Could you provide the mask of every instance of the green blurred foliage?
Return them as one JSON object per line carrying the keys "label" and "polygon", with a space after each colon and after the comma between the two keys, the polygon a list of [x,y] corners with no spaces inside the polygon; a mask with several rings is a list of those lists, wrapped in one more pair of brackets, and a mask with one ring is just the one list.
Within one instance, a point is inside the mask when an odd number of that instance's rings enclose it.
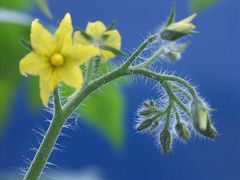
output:
{"label": "green blurred foliage", "polygon": [[214,4],[218,2],[218,0],[191,0],[190,3],[190,7],[192,12],[199,12]]}
{"label": "green blurred foliage", "polygon": [[11,9],[15,9],[16,11],[16,9],[20,10],[25,9],[23,10],[30,9],[31,5],[30,6],[31,0],[1,0],[0,2],[0,6],[6,8]]}
{"label": "green blurred foliage", "polygon": [[0,22],[0,40],[1,44],[0,46],[1,50],[0,57],[0,68],[1,66],[0,77],[0,112],[1,116],[0,117],[0,130],[2,131],[5,124],[5,120],[7,119],[7,115],[17,88],[20,78],[18,67],[19,60],[26,54],[26,50],[20,45],[19,41],[20,37],[25,37],[26,39],[29,35],[29,28],[23,26],[12,24],[1,24]]}
{"label": "green blurred foliage", "polygon": [[[97,129],[100,133],[110,141],[114,148],[118,150],[122,148],[124,143],[124,117],[125,99],[122,93],[119,88],[127,84],[125,79],[123,78],[118,80],[113,83],[108,84],[98,90],[97,90],[84,100],[77,110],[81,118],[85,123],[90,125]],[[109,70],[114,69],[109,65],[104,65],[106,64],[100,66],[97,76],[98,77],[103,74],[107,73]],[[66,97],[71,96],[73,90],[67,86],[63,85],[61,90],[62,94]]]}
{"label": "green blurred foliage", "polygon": [[112,84],[109,84],[104,87],[90,95],[82,104],[79,108],[80,115],[82,116],[84,121],[92,125],[98,129],[109,139],[116,148],[121,148],[123,144],[124,140],[124,98],[122,94],[116,86]]}

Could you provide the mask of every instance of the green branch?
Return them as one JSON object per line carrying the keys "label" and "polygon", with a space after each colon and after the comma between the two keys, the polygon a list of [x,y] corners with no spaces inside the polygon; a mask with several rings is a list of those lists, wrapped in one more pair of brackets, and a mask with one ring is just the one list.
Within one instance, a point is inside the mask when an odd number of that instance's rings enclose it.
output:
{"label": "green branch", "polygon": [[[126,62],[128,62],[126,67],[126,64],[110,72],[103,76],[91,81],[83,87],[79,93],[78,93],[69,101],[61,109],[60,98],[59,100],[57,89],[54,93],[54,103],[56,103],[56,112],[51,123],[41,144],[28,170],[24,179],[27,180],[37,180],[41,174],[42,171],[50,155],[60,133],[64,125],[68,118],[75,110],[85,98],[99,88],[116,79],[123,76],[130,75],[139,75],[147,77],[157,81],[162,84],[168,81],[175,81],[185,85],[193,96],[197,94],[189,83],[182,79],[178,77],[167,75],[156,74],[156,73],[148,70],[142,69],[130,68],[126,68],[130,62],[135,58],[133,58]],[[186,113],[187,111],[186,107],[182,103],[172,92],[169,86],[166,85],[164,86],[169,93],[168,93],[172,100],[174,100]]]}

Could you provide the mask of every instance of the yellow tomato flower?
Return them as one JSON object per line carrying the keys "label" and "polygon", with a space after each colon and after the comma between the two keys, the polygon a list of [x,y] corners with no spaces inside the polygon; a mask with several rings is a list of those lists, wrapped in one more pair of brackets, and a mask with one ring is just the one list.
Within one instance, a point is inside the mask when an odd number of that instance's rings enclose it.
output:
{"label": "yellow tomato flower", "polygon": [[107,30],[106,26],[100,21],[95,21],[97,22],[89,22],[86,28],[86,32],[89,36],[90,34],[91,39],[87,39],[80,31],[76,31],[74,34],[74,43],[79,43],[84,45],[88,45],[91,44],[98,48],[100,51],[100,55],[102,56],[101,61],[101,63],[105,63],[106,62],[112,58],[115,57],[115,54],[110,51],[106,50],[105,50],[101,47],[106,46],[111,47],[116,49],[119,50],[120,50],[121,46],[121,37],[118,31],[116,30]]}
{"label": "yellow tomato flower", "polygon": [[74,88],[79,91],[83,82],[83,76],[81,71],[79,65],[84,63],[91,58],[99,54],[98,49],[93,46],[89,45],[73,44],[72,34],[73,30],[70,13],[67,13],[59,25],[54,35],[47,30],[40,24],[38,19],[33,21],[31,27],[31,45],[33,50],[23,58],[20,62],[20,70],[21,74],[26,76],[27,74],[39,76],[40,78],[40,95],[43,103],[46,107],[48,104],[49,98],[51,94],[55,88],[60,82],[64,82],[65,84]]}
{"label": "yellow tomato flower", "polygon": [[180,33],[187,34],[191,32],[196,28],[194,24],[191,23],[191,22],[196,16],[196,14],[194,14],[189,17],[179,22],[173,23],[166,27],[166,30],[175,31]]}

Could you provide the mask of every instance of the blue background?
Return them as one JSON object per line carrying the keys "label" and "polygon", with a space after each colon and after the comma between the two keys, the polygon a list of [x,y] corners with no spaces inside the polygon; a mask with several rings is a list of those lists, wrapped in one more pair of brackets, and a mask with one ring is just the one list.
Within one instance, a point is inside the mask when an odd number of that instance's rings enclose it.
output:
{"label": "blue background", "polygon": [[[147,135],[137,134],[133,128],[136,109],[145,98],[155,98],[158,94],[144,83],[137,83],[123,89],[127,103],[125,123],[126,127],[126,139],[125,148],[120,152],[113,151],[110,144],[92,128],[82,123],[70,130],[65,131],[71,138],[64,137],[58,142],[65,147],[65,153],[55,152],[50,161],[56,164],[62,169],[77,170],[88,167],[98,167],[102,172],[105,179],[156,179],[173,180],[177,179],[194,180],[236,180],[240,179],[240,120],[239,116],[240,106],[240,51],[239,47],[240,39],[240,0],[222,0],[220,3],[202,12],[194,21],[200,34],[191,38],[192,43],[180,62],[174,64],[158,63],[159,70],[161,66],[169,71],[173,70],[183,77],[187,76],[191,78],[191,82],[196,85],[201,93],[213,107],[219,110],[213,113],[213,118],[220,135],[218,139],[214,142],[196,137],[192,138],[190,142],[186,144],[175,142],[173,151],[170,156],[164,157],[152,138]],[[172,2],[165,0],[123,0],[119,1],[101,0],[50,0],[50,5],[55,19],[61,19],[66,12],[71,12],[75,25],[84,28],[88,21],[102,20],[109,25],[114,19],[122,36],[123,47],[125,51],[131,50],[138,45],[143,39],[166,19]],[[30,112],[25,99],[24,89],[20,89],[16,101],[9,119],[9,124],[4,138],[1,142],[2,159],[0,165],[0,170],[12,170],[25,165],[23,156],[30,158],[34,155],[29,149],[38,143],[31,129],[41,126],[46,129],[47,124],[42,122],[44,112]],[[177,18],[181,19],[189,15],[187,1],[178,1],[177,6]],[[36,8],[32,13],[37,17],[47,21]]]}

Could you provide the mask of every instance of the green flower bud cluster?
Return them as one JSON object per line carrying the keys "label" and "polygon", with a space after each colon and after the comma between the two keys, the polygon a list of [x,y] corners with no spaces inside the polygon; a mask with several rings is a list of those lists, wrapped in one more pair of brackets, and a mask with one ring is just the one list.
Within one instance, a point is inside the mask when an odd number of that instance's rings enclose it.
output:
{"label": "green flower bud cluster", "polygon": [[[172,88],[178,86],[173,86],[166,82],[166,91],[168,95],[167,105],[163,104],[162,103],[160,108],[153,100],[148,100],[144,102],[142,106],[138,112],[138,124],[135,129],[140,132],[155,133],[157,137],[163,153],[164,155],[168,155],[171,151],[172,147],[173,137],[177,137],[184,142],[187,142],[191,137],[191,133],[190,129],[207,138],[214,139],[217,137],[217,132],[212,123],[210,117],[210,110],[207,105],[196,93],[191,96],[188,101],[184,102],[181,101],[178,96],[173,93]],[[186,95],[186,91],[179,86],[178,87],[179,93]]]}

